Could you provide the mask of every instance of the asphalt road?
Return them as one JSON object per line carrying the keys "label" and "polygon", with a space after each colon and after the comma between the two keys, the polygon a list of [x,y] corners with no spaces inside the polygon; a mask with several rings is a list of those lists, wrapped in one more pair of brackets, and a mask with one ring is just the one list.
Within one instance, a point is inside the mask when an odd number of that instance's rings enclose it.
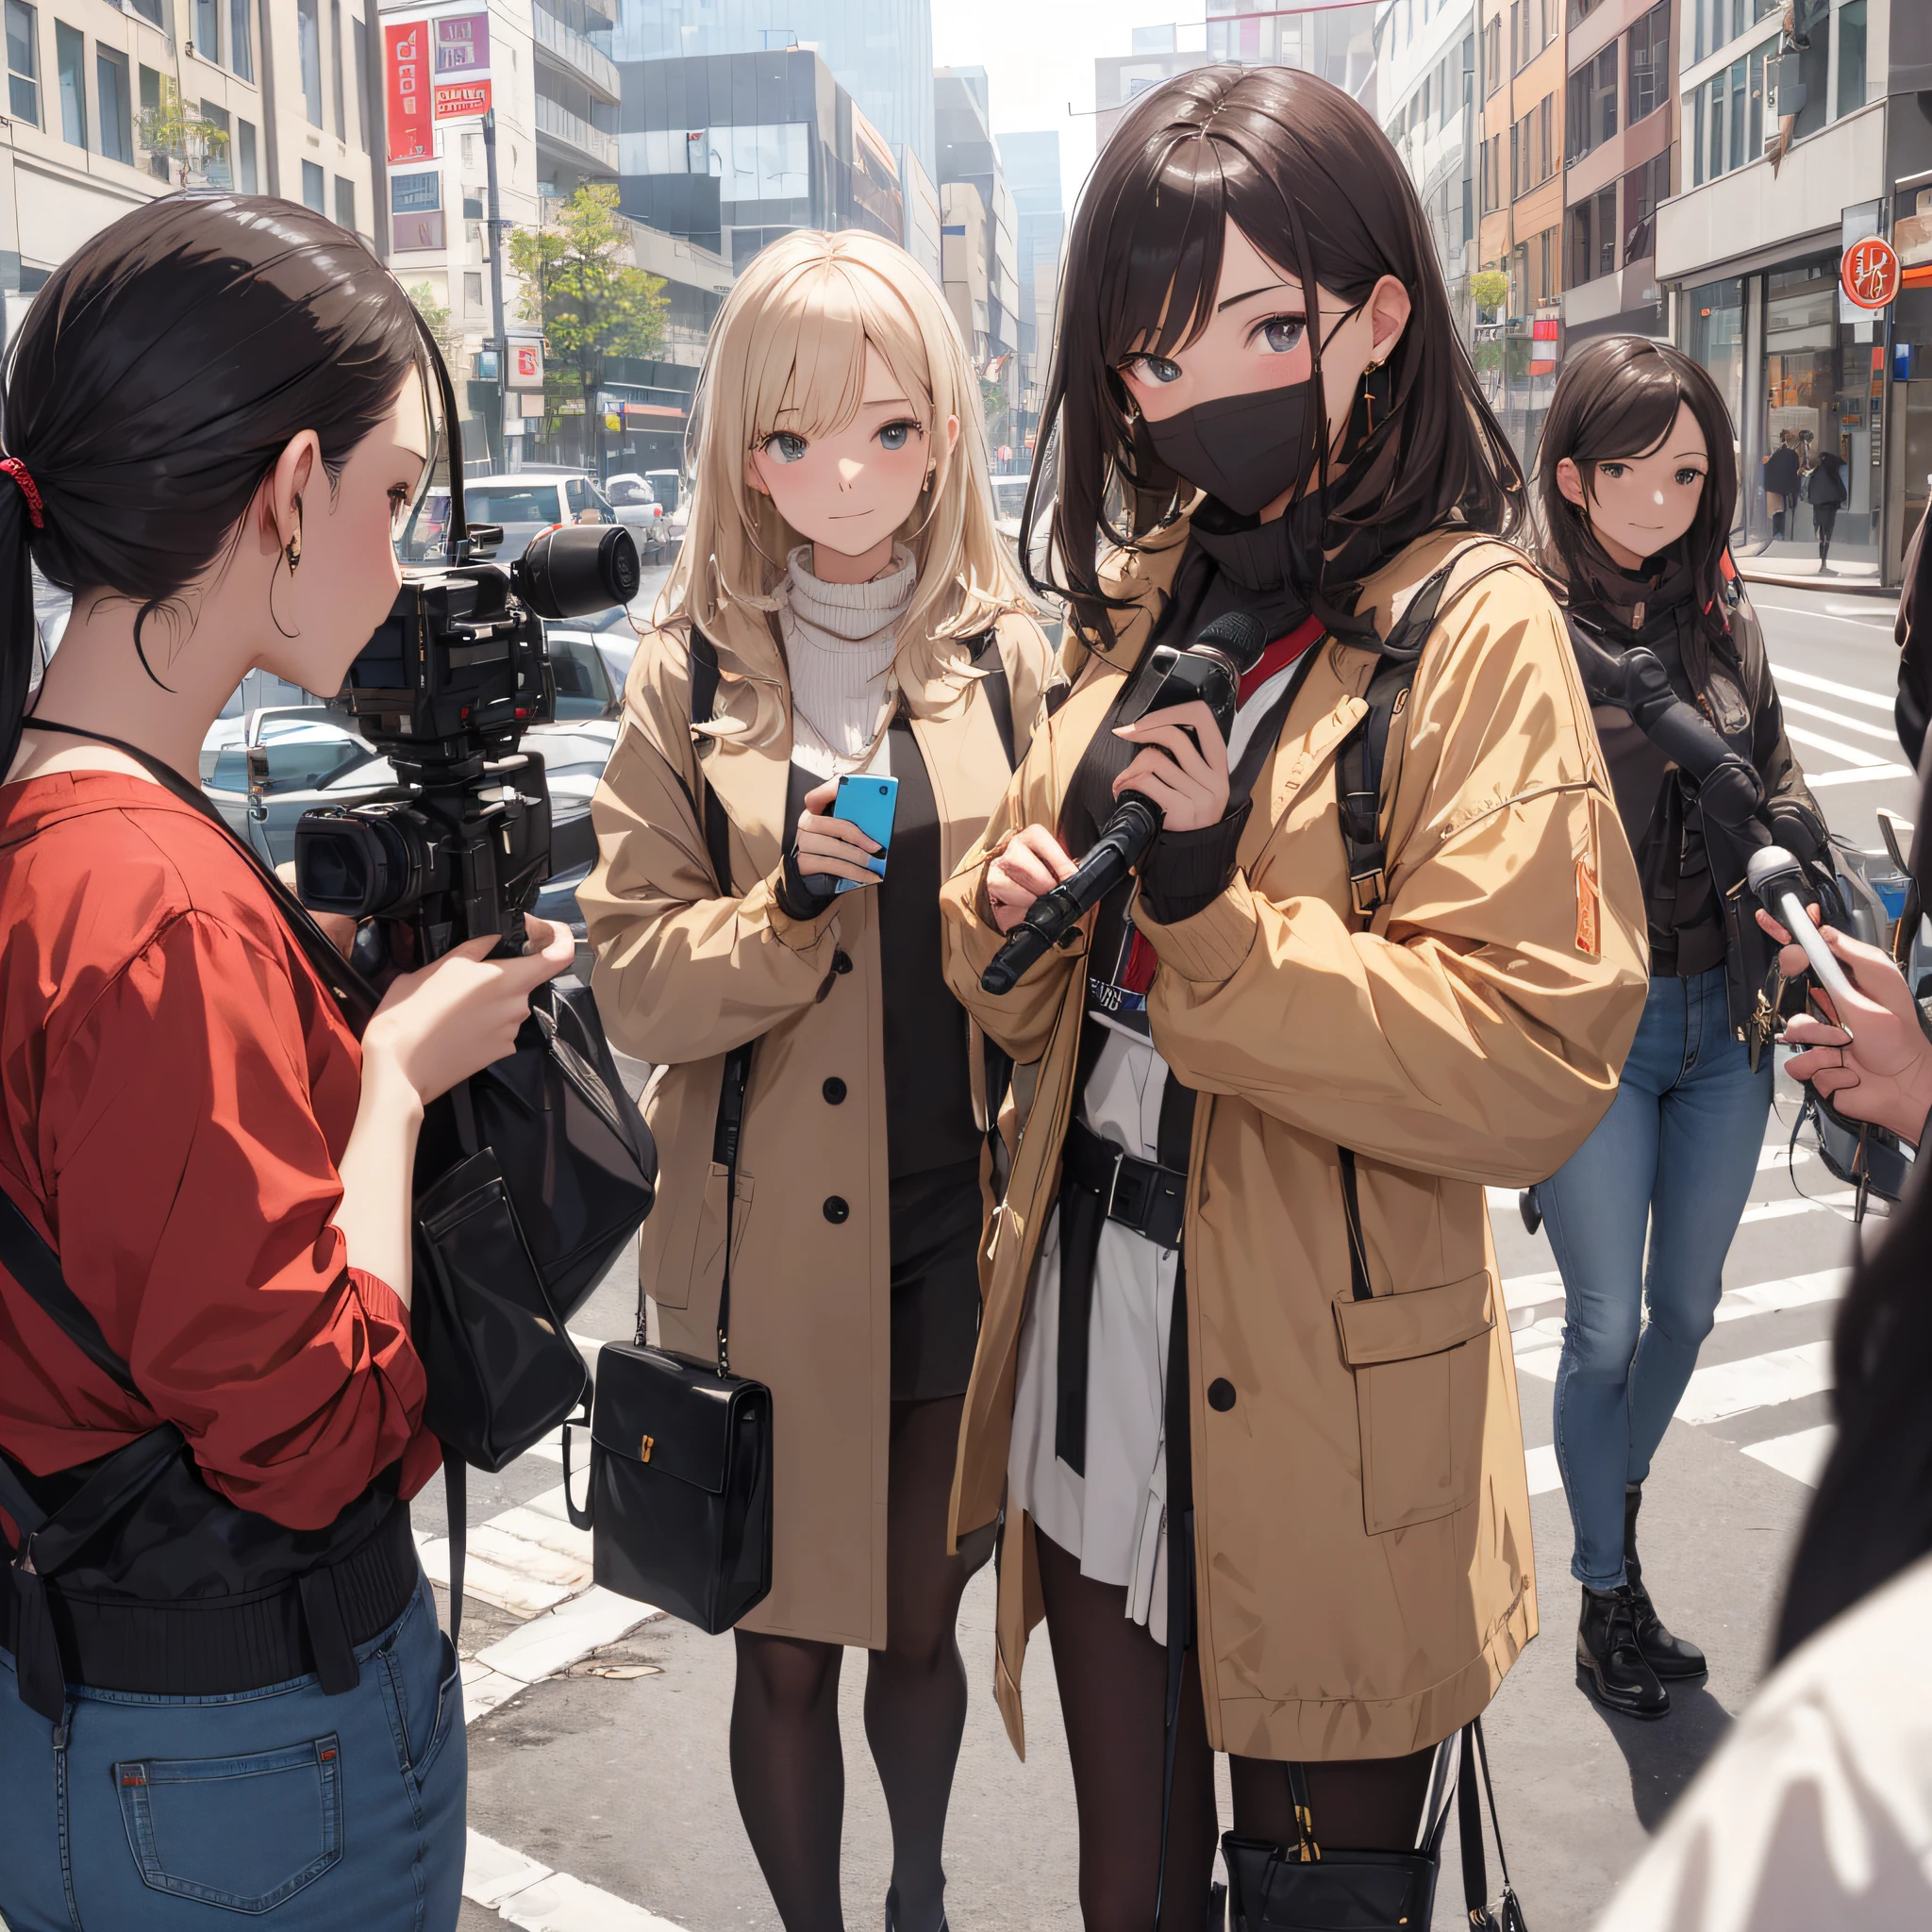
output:
{"label": "asphalt road", "polygon": [[[1783,1075],[1754,1196],[1725,1266],[1726,1297],[1691,1389],[1659,1452],[1643,1509],[1645,1574],[1665,1618],[1711,1655],[1708,1685],[1679,1690],[1669,1720],[1641,1725],[1601,1716],[1574,1687],[1568,1515],[1555,1477],[1550,1407],[1562,1305],[1546,1240],[1524,1233],[1511,1194],[1491,1197],[1522,1390],[1543,1632],[1507,1679],[1486,1723],[1511,1874],[1537,1932],[1585,1927],[1758,1682],[1784,1568],[1827,1439],[1828,1335],[1855,1237],[1839,1186],[1807,1154],[1783,1161],[1796,1093]],[[558,1932],[774,1927],[778,1924],[736,1816],[725,1759],[731,1644],[662,1619],[623,1637],[471,1722],[473,1890],[491,1905],[465,1904],[466,1932],[509,1921]],[[1073,1796],[1045,1641],[1028,1655],[1028,1761],[1008,1749],[991,1697],[991,1573],[969,1591],[959,1634],[974,1690],[947,1843],[950,1923],[963,1932],[1076,1926]],[[1912,817],[1917,792],[1890,732],[1890,608],[1875,598],[1765,587],[1757,597],[1799,753],[1837,831],[1876,848],[1879,806]],[[848,1924],[878,1924],[890,1863],[884,1810],[859,1722],[863,1658],[849,1658],[842,1695],[848,1785],[843,1872]],[[472,1477],[470,1519],[478,1525],[554,1491],[560,1473],[554,1455],[528,1457],[496,1478]],[[573,1325],[591,1339],[628,1335],[634,1300],[628,1262],[622,1261]],[[523,1620],[474,1599],[465,1617],[464,1650],[485,1648]],[[1453,1827],[1435,1924],[1461,1923]],[[415,1511],[424,1534],[440,1535],[440,1496],[432,1490]]]}

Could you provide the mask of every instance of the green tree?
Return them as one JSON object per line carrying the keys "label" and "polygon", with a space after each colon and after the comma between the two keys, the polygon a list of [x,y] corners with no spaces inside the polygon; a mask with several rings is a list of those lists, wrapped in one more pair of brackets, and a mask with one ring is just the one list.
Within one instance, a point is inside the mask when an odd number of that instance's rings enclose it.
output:
{"label": "green tree", "polygon": [[226,154],[230,137],[219,125],[190,112],[175,79],[165,75],[158,76],[155,106],[143,109],[139,117],[139,136],[144,151],[178,165],[185,176],[189,170],[205,170],[208,159]]}
{"label": "green tree", "polygon": [[536,227],[514,230],[509,239],[509,262],[522,280],[521,317],[543,328],[550,368],[567,371],[582,399],[586,428],[586,448],[594,462],[601,454],[601,426],[594,397],[611,358],[653,357],[663,345],[666,304],[663,280],[632,265],[630,226],[618,211],[618,189],[608,184],[586,184]]}
{"label": "green tree", "polygon": [[1508,279],[1504,272],[1494,269],[1481,269],[1471,277],[1471,292],[1479,309],[1492,313],[1507,301],[1508,292]]}
{"label": "green tree", "polygon": [[460,381],[463,375],[459,366],[462,348],[462,334],[452,326],[451,310],[438,300],[433,286],[426,282],[408,286],[407,292],[412,304],[427,327],[451,369],[453,380]]}

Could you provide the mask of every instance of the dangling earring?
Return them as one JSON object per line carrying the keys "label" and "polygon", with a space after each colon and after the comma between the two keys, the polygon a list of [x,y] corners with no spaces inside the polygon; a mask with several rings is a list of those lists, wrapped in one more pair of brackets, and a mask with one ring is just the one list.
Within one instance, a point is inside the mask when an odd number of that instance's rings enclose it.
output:
{"label": "dangling earring", "polygon": [[1362,383],[1362,399],[1365,420],[1365,435],[1373,435],[1375,427],[1374,399],[1374,391],[1369,380],[1382,366],[1382,359],[1378,358],[1367,363],[1363,373]]}
{"label": "dangling earring", "polygon": [[298,496],[293,502],[297,519],[297,531],[285,547],[285,558],[291,576],[299,565],[302,554],[300,527],[301,510],[300,500]]}
{"label": "dangling earring", "polygon": [[922,486],[922,492],[932,489],[936,475],[936,458],[928,463],[928,469],[924,482]]}

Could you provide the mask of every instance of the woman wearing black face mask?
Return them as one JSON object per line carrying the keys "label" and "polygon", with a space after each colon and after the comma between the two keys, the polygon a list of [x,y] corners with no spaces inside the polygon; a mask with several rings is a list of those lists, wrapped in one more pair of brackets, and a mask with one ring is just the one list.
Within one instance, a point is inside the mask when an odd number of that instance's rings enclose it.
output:
{"label": "woman wearing black face mask", "polygon": [[[1203,1924],[1215,1826],[1211,1752],[1230,1753],[1236,1833],[1273,1848],[1413,1846],[1434,1746],[1480,1712],[1537,1624],[1520,1420],[1481,1184],[1544,1173],[1581,1142],[1607,1103],[1643,997],[1641,898],[1557,607],[1521,552],[1488,534],[1521,522],[1524,483],[1458,343],[1424,217],[1395,154],[1355,101],[1307,73],[1208,67],[1139,100],[1101,156],[1075,218],[1045,423],[1061,451],[1048,590],[1073,606],[1072,695],[1040,734],[979,845],[944,888],[949,984],[983,1028],[1038,1078],[984,1277],[984,1311],[956,1480],[955,1530],[1006,1508],[996,1683],[1015,1740],[1027,1625],[1046,1617],[1080,1808],[1082,1912],[1097,1927]],[[1165,828],[1073,949],[1050,952],[998,998],[980,977],[1035,898],[1070,872],[1128,788],[1160,807]],[[1136,713],[1141,664],[1235,611],[1258,634],[1227,738],[1202,703]]]}

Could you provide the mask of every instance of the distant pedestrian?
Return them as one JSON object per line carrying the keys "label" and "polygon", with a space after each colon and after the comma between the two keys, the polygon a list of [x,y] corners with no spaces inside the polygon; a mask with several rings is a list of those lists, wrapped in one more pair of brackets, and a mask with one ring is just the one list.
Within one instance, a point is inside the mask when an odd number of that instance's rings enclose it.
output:
{"label": "distant pedestrian", "polygon": [[1557,1460],[1575,1531],[1572,1573],[1583,1588],[1577,1647],[1579,1682],[1601,1706],[1630,1717],[1660,1718],[1671,1708],[1667,1682],[1704,1675],[1705,1654],[1660,1622],[1637,1556],[1637,1522],[1652,1460],[1713,1323],[1724,1261],[1756,1173],[1774,1082],[1768,1034],[1744,1045],[1769,956],[1750,969],[1728,939],[1724,907],[1754,847],[1776,839],[1810,858],[1825,829],[1790,745],[1757,624],[1724,555],[1737,492],[1730,419],[1719,391],[1700,366],[1674,347],[1638,337],[1594,341],[1564,367],[1543,433],[1539,475],[1548,568],[1565,583],[1579,660],[1646,895],[1650,995],[1611,1109],[1579,1151],[1533,1191],[1564,1279],[1567,1324],[1554,1399]]}
{"label": "distant pedestrian", "polygon": [[1818,451],[1808,473],[1806,499],[1811,509],[1814,527],[1818,538],[1821,575],[1829,574],[1828,554],[1838,512],[1848,497],[1843,461],[1837,453],[1828,449]]}
{"label": "distant pedestrian", "polygon": [[1793,431],[1787,429],[1780,432],[1779,444],[1763,459],[1762,468],[1767,508],[1772,518],[1771,541],[1784,541],[1788,533],[1788,519],[1794,527],[1794,510],[1801,471],[1798,448]]}

